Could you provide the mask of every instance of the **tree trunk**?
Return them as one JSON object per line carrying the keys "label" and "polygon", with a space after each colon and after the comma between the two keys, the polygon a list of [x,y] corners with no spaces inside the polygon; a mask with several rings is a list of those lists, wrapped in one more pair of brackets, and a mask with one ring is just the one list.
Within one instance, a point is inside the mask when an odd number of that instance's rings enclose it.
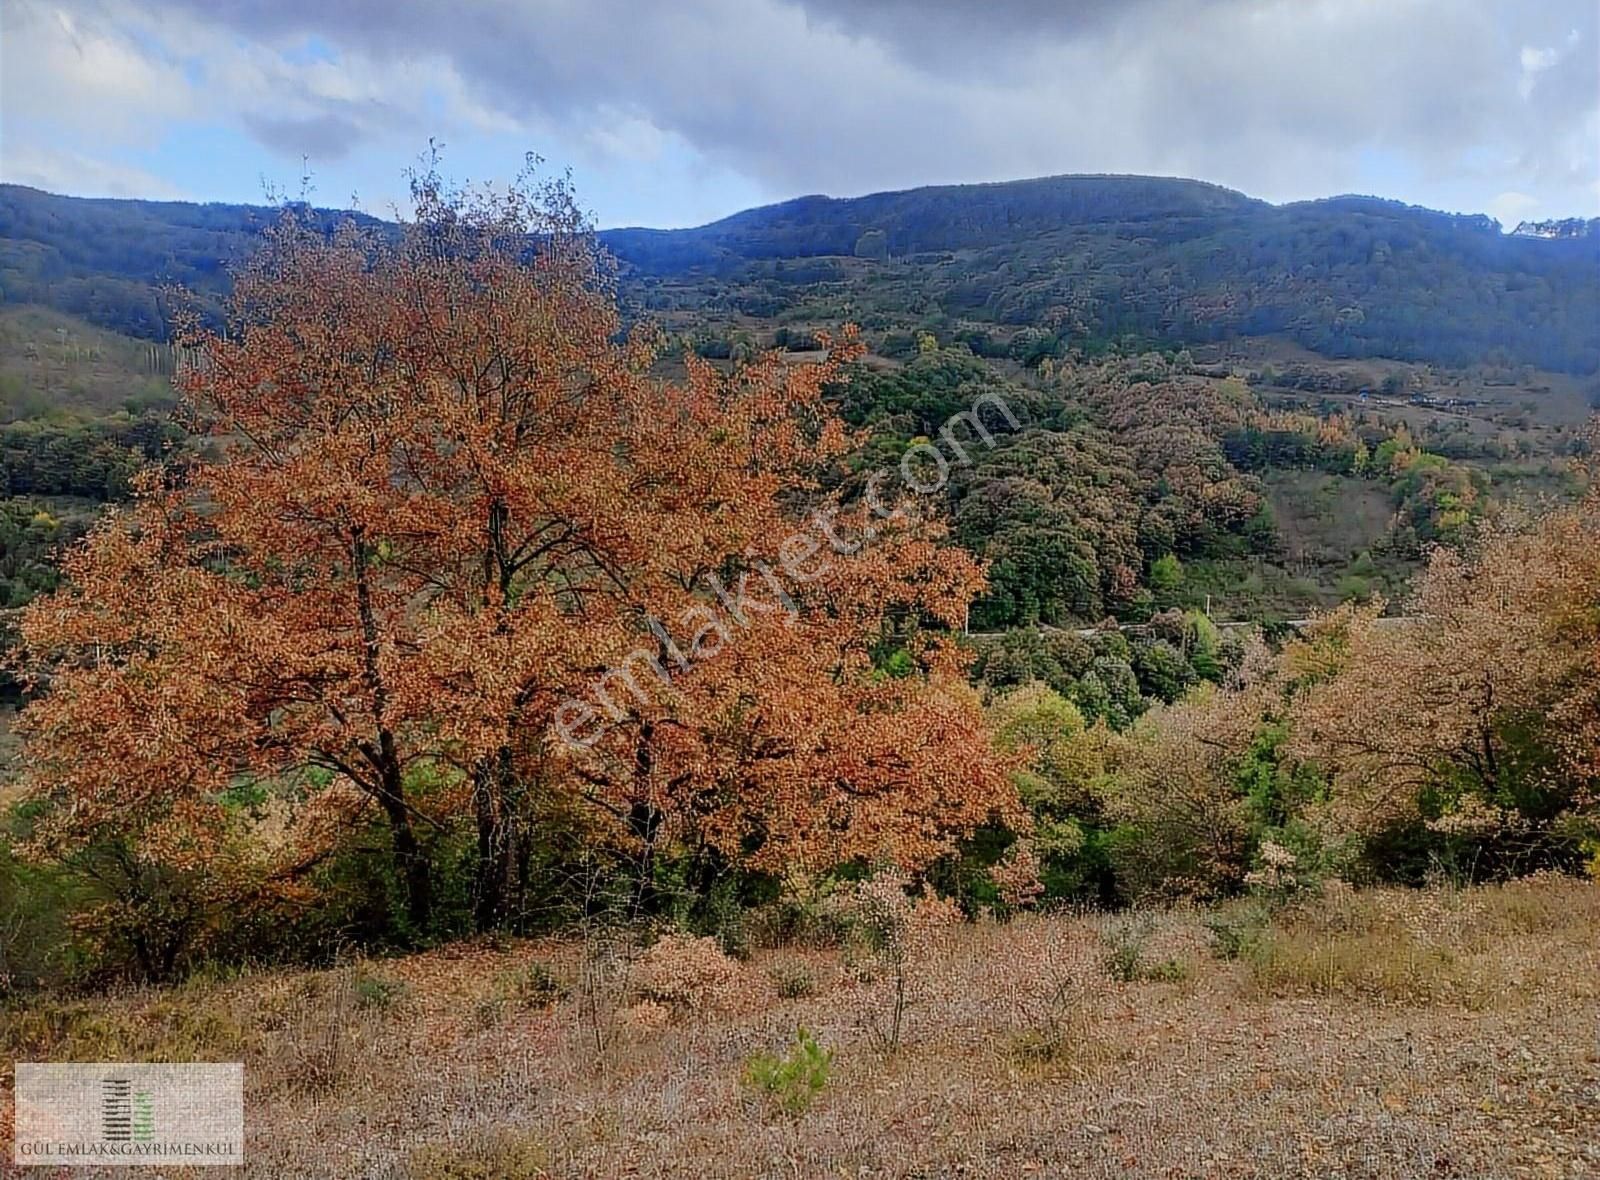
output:
{"label": "tree trunk", "polygon": [[[512,916],[511,896],[518,881],[518,847],[524,835],[518,831],[520,822],[517,775],[512,742],[520,710],[531,688],[525,686],[507,720],[505,744],[478,763],[473,772],[473,801],[477,832],[477,861],[474,885],[474,923],[480,933],[505,927]],[[487,522],[488,542],[483,555],[484,609],[499,612],[495,633],[504,634],[509,629],[506,614],[513,601],[513,586],[518,565],[505,536],[510,513],[504,502],[497,497],[490,503]]]}
{"label": "tree trunk", "polygon": [[379,639],[368,574],[371,551],[364,538],[364,529],[357,525],[350,535],[357,596],[357,609],[363,637],[363,674],[371,694],[373,714],[378,726],[376,747],[366,745],[363,750],[377,777],[377,796],[391,827],[396,867],[405,885],[408,918],[414,935],[424,934],[432,915],[431,863],[416,836],[404,796],[404,782],[396,740],[388,722],[388,690],[381,673],[379,658]]}
{"label": "tree trunk", "polygon": [[386,783],[380,802],[390,825],[396,870],[405,888],[407,918],[413,935],[419,935],[425,932],[431,920],[433,896],[430,861],[418,838],[396,781]]}
{"label": "tree trunk", "polygon": [[477,861],[474,889],[474,919],[477,930],[484,932],[505,926],[510,918],[510,898],[516,866],[516,810],[513,796],[514,772],[511,748],[505,747],[480,763],[474,774],[473,795],[477,832]]}

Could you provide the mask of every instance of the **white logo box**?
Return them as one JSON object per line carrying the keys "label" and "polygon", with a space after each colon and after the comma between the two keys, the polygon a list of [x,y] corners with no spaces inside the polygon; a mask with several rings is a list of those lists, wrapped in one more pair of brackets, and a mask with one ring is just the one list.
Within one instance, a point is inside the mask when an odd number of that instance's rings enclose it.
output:
{"label": "white logo box", "polygon": [[13,1160],[16,1165],[112,1165],[183,1166],[237,1165],[243,1162],[243,1064],[235,1063],[146,1064],[113,1062],[60,1064],[18,1062],[15,1073],[15,1133]]}

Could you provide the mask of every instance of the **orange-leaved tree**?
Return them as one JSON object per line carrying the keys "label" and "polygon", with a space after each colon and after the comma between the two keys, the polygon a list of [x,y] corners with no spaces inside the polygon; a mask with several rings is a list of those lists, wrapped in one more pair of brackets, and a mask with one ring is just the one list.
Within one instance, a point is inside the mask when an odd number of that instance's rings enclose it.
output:
{"label": "orange-leaved tree", "polygon": [[[654,378],[655,337],[621,330],[609,268],[564,182],[463,197],[427,174],[415,183],[416,215],[396,228],[325,223],[291,209],[236,279],[226,328],[186,332],[185,402],[210,438],[208,457],[143,483],[129,508],[111,515],[66,562],[66,587],[24,617],[25,654],[45,689],[25,714],[30,784],[43,806],[34,846],[62,851],[113,832],[146,859],[219,847],[240,784],[268,793],[278,809],[269,874],[291,880],[325,854],[340,827],[376,810],[388,825],[413,927],[428,925],[435,898],[425,833],[465,823],[476,831],[475,917],[484,927],[504,921],[518,874],[538,840],[529,799],[564,792],[632,832],[670,817],[731,849],[827,848],[841,857],[887,846],[923,860],[1009,801],[975,704],[957,685],[958,660],[928,629],[955,622],[982,576],[911,513],[877,521],[876,541],[828,544],[779,612],[740,589],[773,582],[816,512],[840,512],[817,492],[817,475],[855,443],[823,397],[856,346],[848,336],[823,365],[788,366],[771,357],[730,374],[694,362],[680,383]],[[871,660],[892,630],[914,657],[909,677],[884,677]],[[669,630],[717,613],[718,650]],[[668,674],[636,680],[641,649]]]}
{"label": "orange-leaved tree", "polygon": [[1595,610],[1595,587],[1600,576],[1600,495],[1592,492],[1576,504],[1558,506],[1529,522],[1499,522],[1481,530],[1464,551],[1437,549],[1420,577],[1408,619],[1382,619],[1374,608],[1345,611],[1316,662],[1317,645],[1294,644],[1288,654],[1309,672],[1293,706],[1294,750],[1324,767],[1332,788],[1331,810],[1340,823],[1366,833],[1416,821],[1475,842],[1490,870],[1511,871],[1549,861],[1570,866],[1586,848],[1592,856],[1600,799],[1600,702],[1595,673],[1600,664],[1600,621]]}

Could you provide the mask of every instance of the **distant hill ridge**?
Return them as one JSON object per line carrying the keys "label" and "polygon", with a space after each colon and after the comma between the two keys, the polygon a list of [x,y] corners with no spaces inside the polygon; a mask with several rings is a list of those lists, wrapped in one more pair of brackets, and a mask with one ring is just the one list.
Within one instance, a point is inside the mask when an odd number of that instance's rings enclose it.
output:
{"label": "distant hill ridge", "polygon": [[[1023,327],[1067,307],[1088,332],[1132,331],[1180,342],[1281,333],[1328,355],[1384,355],[1457,364],[1492,358],[1581,373],[1600,370],[1600,234],[1570,230],[1571,221],[1505,235],[1488,216],[1443,213],[1371,197],[1347,196],[1277,206],[1215,184],[1185,179],[1112,175],[1070,175],[998,183],[928,187],[849,198],[804,196],[686,229],[621,228],[600,233],[633,283],[684,278],[766,293],[749,307],[785,307],[786,292],[807,281],[856,282],[882,264],[926,302],[960,317]],[[72,198],[0,184],[0,302],[44,304],[131,335],[159,338],[165,325],[156,285],[176,281],[215,302],[227,288],[227,267],[247,254],[273,211],[262,206]],[[784,260],[848,259],[843,267],[782,266]]]}
{"label": "distant hill ridge", "polygon": [[1146,222],[1170,218],[1213,218],[1270,205],[1221,186],[1196,180],[1122,175],[1066,175],[995,183],[935,186],[843,198],[813,195],[746,210],[701,227],[678,230],[628,228],[605,231],[606,243],[621,256],[646,258],[663,244],[676,241],[747,257],[808,256],[855,253],[861,233],[884,232],[887,252],[893,255],[991,246],[1027,234],[1051,233],[1073,225]]}

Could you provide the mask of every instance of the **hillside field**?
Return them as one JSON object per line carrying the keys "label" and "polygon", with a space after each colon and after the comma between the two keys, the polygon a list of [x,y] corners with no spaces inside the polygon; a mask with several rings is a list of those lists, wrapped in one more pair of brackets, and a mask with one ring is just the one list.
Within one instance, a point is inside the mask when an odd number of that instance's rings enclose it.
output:
{"label": "hillside field", "polygon": [[[949,926],[908,963],[908,1005],[898,1053],[881,1044],[892,987],[838,947],[793,944],[758,950],[742,963],[693,942],[642,957],[607,940],[483,941],[315,972],[263,971],[87,1000],[43,999],[8,1011],[0,1036],[4,1058],[246,1061],[249,1177],[387,1177],[399,1180],[508,1180],[535,1177],[1080,1177],[1247,1178],[1589,1177],[1600,1171],[1600,1049],[1594,1018],[1600,998],[1600,886],[1570,879],[1539,878],[1488,888],[1358,892],[1339,885],[1266,921],[1240,910],[1041,916]],[[760,1053],[783,1054],[801,1026],[833,1057],[811,1102],[789,1111],[747,1079]],[[1232,961],[1219,956],[1232,932],[1250,932]]]}

